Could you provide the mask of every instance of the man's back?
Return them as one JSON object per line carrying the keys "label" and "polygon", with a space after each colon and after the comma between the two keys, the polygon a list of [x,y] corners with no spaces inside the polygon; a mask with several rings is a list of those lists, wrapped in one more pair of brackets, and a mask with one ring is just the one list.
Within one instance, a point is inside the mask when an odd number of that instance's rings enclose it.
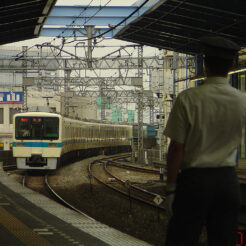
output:
{"label": "man's back", "polygon": [[193,167],[210,167],[231,166],[235,166],[236,149],[240,143],[245,115],[246,95],[235,89],[230,86],[226,78],[220,77],[211,77],[204,84],[198,87],[187,90],[180,94],[177,100],[177,106],[183,113],[174,126],[178,134],[178,128],[182,129],[181,131],[186,132],[186,136],[182,136],[185,146],[184,153],[184,158],[182,168]]}

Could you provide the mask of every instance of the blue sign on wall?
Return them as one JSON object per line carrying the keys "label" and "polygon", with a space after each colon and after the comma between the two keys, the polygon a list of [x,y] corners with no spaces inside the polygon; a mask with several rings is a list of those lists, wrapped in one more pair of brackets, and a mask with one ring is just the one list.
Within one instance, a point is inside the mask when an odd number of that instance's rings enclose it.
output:
{"label": "blue sign on wall", "polygon": [[13,91],[9,92],[0,92],[0,104],[11,104],[9,103],[14,104],[12,103],[17,104],[23,103],[23,92],[16,92]]}

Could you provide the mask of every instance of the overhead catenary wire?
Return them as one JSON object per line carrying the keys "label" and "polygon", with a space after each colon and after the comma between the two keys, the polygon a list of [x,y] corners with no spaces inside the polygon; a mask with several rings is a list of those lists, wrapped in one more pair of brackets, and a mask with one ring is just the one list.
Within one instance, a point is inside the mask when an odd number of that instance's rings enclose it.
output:
{"label": "overhead catenary wire", "polygon": [[100,38],[106,34],[110,32],[118,27],[123,23],[125,22],[137,12],[147,3],[151,0],[145,0],[142,4],[129,15],[126,17],[121,21],[117,24],[113,26],[110,27],[110,29],[96,36],[82,40],[79,41],[87,41],[93,39]]}
{"label": "overhead catenary wire", "polygon": [[81,15],[86,11],[89,6],[90,8],[91,3],[95,0],[91,0],[89,4],[83,9],[82,10],[79,15],[75,17],[73,21],[72,20],[71,24],[66,27],[65,30],[64,30],[51,41],[51,42],[56,40],[56,38],[61,38],[62,36],[61,35],[65,33],[65,32],[69,27],[70,26],[74,23],[75,23],[75,21],[79,18],[80,18]]}
{"label": "overhead catenary wire", "polygon": [[[87,41],[93,39],[101,38],[102,37],[106,34],[110,32],[118,27],[123,23],[125,22],[137,12],[147,3],[150,1],[148,0],[146,0],[136,9],[128,16],[121,21],[119,23],[114,26],[113,26],[108,30],[96,36],[93,36],[93,37],[80,40],[79,40],[80,42]],[[23,52],[21,52],[16,55],[16,60],[21,59],[23,56]],[[38,45],[39,44],[36,44],[30,47],[25,51],[27,51],[34,47]],[[51,41],[51,42],[56,40],[57,37],[58,39],[58,36]],[[91,1],[88,6],[89,7],[93,0],[91,0]],[[42,45],[47,44],[47,42],[46,42]],[[112,0],[108,0],[110,1]],[[78,16],[77,18],[79,18]],[[108,5],[108,2],[107,3]]]}
{"label": "overhead catenary wire", "polygon": [[[82,27],[86,25],[86,23],[94,17],[108,5],[112,0],[109,0],[105,5],[101,6],[100,7],[93,15],[86,19],[82,25],[78,25],[77,27]],[[71,25],[68,25],[68,29],[70,26],[74,26],[72,24],[76,23],[75,22],[75,20],[74,20]],[[78,16],[76,19],[79,18]]]}
{"label": "overhead catenary wire", "polygon": [[[56,46],[46,42],[47,43],[43,43],[43,46],[49,47],[55,49],[59,51],[58,54],[54,54],[57,56],[60,56],[63,52],[68,55],[77,59],[81,60],[81,57],[77,56],[72,53],[65,50],[66,44],[70,43],[72,42],[66,42],[65,38],[63,37],[62,43],[61,46]],[[136,10],[130,15],[121,22],[117,24],[118,25],[112,27],[106,32],[97,36],[90,38],[93,39],[97,39],[103,37],[103,34],[105,34],[111,30],[115,29],[116,28],[129,18],[145,4],[150,0],[147,0]],[[109,57],[117,52],[119,52],[124,49],[125,49],[125,46],[124,46],[114,51],[109,53],[105,56],[103,58]],[[98,79],[100,76],[97,71],[94,70],[91,72],[95,74]],[[125,80],[126,79],[128,75],[128,70],[127,73],[123,75],[123,80]],[[124,91],[125,90],[127,90],[121,86],[117,86]],[[90,39],[81,39],[83,40],[78,40],[81,41],[86,41]],[[127,54],[130,56],[132,55],[134,51],[132,51],[132,53]],[[137,46],[135,45],[131,46],[133,47],[133,48]],[[114,79],[113,75],[112,74],[111,78]],[[34,47],[33,45],[31,48]],[[104,41],[106,39],[105,37]],[[103,40],[99,41],[102,42],[102,41]],[[99,43],[98,41],[97,45]],[[83,89],[86,90],[86,88]],[[99,47],[98,45],[97,48]],[[115,74],[117,73],[116,71]],[[40,46],[42,46],[41,44]]]}
{"label": "overhead catenary wire", "polygon": [[91,39],[94,39],[99,38],[103,36],[113,30],[120,26],[121,24],[125,22],[137,12],[148,2],[151,0],[145,0],[142,4],[129,15],[126,17],[121,21],[117,24],[113,26],[110,26],[112,27],[108,30],[96,36],[89,38],[87,38],[79,41],[87,41]]}
{"label": "overhead catenary wire", "polygon": [[[68,27],[66,28],[65,29],[65,30],[64,30],[58,35],[49,42],[45,42],[42,44],[36,44],[30,47],[25,51],[27,51],[38,45],[42,45],[41,46],[45,44],[50,43],[54,41],[58,38],[59,38],[63,37],[60,35],[64,33],[66,29],[70,28]],[[67,26],[70,26],[74,23],[75,23],[75,22],[91,5],[94,0],[91,0],[89,4],[81,11],[79,15],[75,17],[75,18],[70,25]],[[23,52],[21,52],[17,54],[16,56],[17,58],[15,59],[21,59],[23,56]],[[62,42],[62,46],[64,46],[64,42]],[[111,0],[109,0],[110,3]],[[107,2],[106,6],[108,4]]]}

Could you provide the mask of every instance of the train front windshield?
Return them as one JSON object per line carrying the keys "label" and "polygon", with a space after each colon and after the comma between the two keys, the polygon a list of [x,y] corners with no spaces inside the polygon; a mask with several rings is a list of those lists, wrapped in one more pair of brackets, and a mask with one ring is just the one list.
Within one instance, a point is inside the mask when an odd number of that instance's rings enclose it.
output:
{"label": "train front windshield", "polygon": [[15,122],[15,131],[16,139],[37,140],[35,139],[48,140],[57,140],[59,137],[59,118],[55,117],[16,117]]}

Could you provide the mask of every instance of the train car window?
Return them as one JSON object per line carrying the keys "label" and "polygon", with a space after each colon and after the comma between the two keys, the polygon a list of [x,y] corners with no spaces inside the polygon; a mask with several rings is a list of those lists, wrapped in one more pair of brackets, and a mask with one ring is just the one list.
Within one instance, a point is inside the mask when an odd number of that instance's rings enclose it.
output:
{"label": "train car window", "polygon": [[92,139],[93,142],[95,139],[94,140],[95,136],[95,130],[93,126],[91,128],[92,135],[91,133]]}
{"label": "train car window", "polygon": [[34,140],[38,139],[47,140],[51,140],[58,139],[59,135],[59,118],[55,117],[16,117],[15,124],[16,128],[15,131],[16,135],[16,139],[27,139]]}
{"label": "train car window", "polygon": [[70,124],[67,128],[67,138],[70,139],[71,137],[71,131]]}
{"label": "train car window", "polygon": [[89,132],[88,138],[89,143],[90,142],[92,137],[91,128],[89,125],[88,130],[89,128],[88,134]]}
{"label": "train car window", "polygon": [[66,141],[69,137],[69,127],[70,126],[66,125],[65,131],[66,137]]}
{"label": "train car window", "polygon": [[33,117],[31,120],[31,139],[42,139],[42,133],[43,123],[43,119],[39,117]]}
{"label": "train car window", "polygon": [[77,138],[78,136],[78,128],[76,126],[74,129],[74,138]]}
{"label": "train car window", "polygon": [[110,128],[109,127],[105,127],[108,128],[106,130],[107,140],[111,139],[110,138]]}
{"label": "train car window", "polygon": [[93,140],[96,141],[97,131],[97,129],[95,125],[93,128]]}
{"label": "train car window", "polygon": [[100,126],[100,136],[101,142],[105,136],[104,131],[104,126]]}
{"label": "train car window", "polygon": [[112,127],[112,131],[114,140],[116,140],[118,135],[117,131],[118,133],[120,131],[120,129],[119,127],[116,131],[115,127]]}
{"label": "train car window", "polygon": [[85,129],[84,131],[84,126],[81,126],[81,138],[85,140],[86,138]]}
{"label": "train car window", "polygon": [[53,140],[58,139],[59,135],[59,118],[55,117],[46,117],[45,119],[44,117],[43,128],[43,138],[46,139],[51,139]]}
{"label": "train car window", "polygon": [[113,140],[114,136],[114,128],[112,127],[110,127],[110,135],[109,133],[111,140]]}
{"label": "train car window", "polygon": [[91,142],[92,140],[93,142],[93,130],[91,125],[89,129],[90,133],[90,138],[89,136]]}
{"label": "train car window", "polygon": [[104,131],[105,132],[104,137],[107,141],[108,139],[108,130],[107,126],[105,126]]}
{"label": "train car window", "polygon": [[118,131],[115,130],[117,140],[119,140],[121,136],[122,130],[122,129],[120,126]]}
{"label": "train car window", "polygon": [[95,126],[95,140],[98,141],[99,133],[99,126]]}
{"label": "train car window", "polygon": [[16,137],[16,139],[27,139],[31,138],[30,123],[30,119],[31,121],[30,117],[16,117],[16,123],[15,121],[16,127],[15,131]]}

